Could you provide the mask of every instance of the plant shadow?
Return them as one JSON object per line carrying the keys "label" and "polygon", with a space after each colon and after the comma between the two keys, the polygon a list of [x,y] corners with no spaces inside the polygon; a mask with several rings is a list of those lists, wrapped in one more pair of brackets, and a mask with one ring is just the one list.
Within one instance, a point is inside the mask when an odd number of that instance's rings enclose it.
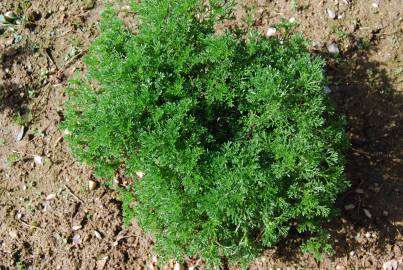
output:
{"label": "plant shadow", "polygon": [[403,189],[403,168],[402,164],[403,150],[403,128],[401,124],[403,120],[403,95],[393,88],[392,80],[381,63],[369,60],[371,53],[376,53],[376,45],[365,50],[352,50],[343,57],[345,60],[328,65],[327,73],[334,84],[334,92],[331,96],[340,112],[347,116],[347,130],[351,145],[347,154],[346,175],[351,184],[351,188],[340,197],[337,203],[342,212],[330,228],[339,243],[335,243],[336,251],[335,256],[342,256],[354,250],[354,247],[362,246],[362,238],[367,236],[352,235],[346,227],[352,225],[356,232],[372,232],[370,239],[366,239],[368,245],[374,246],[379,250],[387,253],[390,245],[394,245],[403,231],[403,200],[401,196]]}
{"label": "plant shadow", "polygon": [[10,48],[0,53],[0,113],[5,112],[12,115],[21,115],[26,113],[28,109],[29,95],[30,86],[23,84],[19,85],[13,82],[12,77],[16,75],[11,73],[11,71],[14,64],[18,62],[22,62],[32,53],[30,50],[22,48],[16,49]]}
{"label": "plant shadow", "polygon": [[[326,226],[331,235],[331,242],[335,253],[331,256],[325,256],[321,262],[316,261],[317,267],[323,268],[334,267],[332,262],[343,260],[352,267],[357,260],[349,260],[358,254],[354,252],[363,248],[368,251],[372,251],[373,260],[376,255],[387,255],[391,258],[402,255],[394,253],[402,238],[403,226],[403,200],[402,196],[403,188],[403,126],[403,95],[393,88],[393,83],[382,64],[371,60],[371,53],[376,52],[376,43],[368,49],[359,49],[356,45],[340,57],[334,57],[322,51],[315,52],[327,60],[326,72],[332,93],[330,95],[338,111],[346,116],[348,136],[351,144],[346,156],[346,177],[351,182],[351,186],[345,193],[340,195],[336,205],[340,212]],[[300,236],[292,234],[280,244],[272,256],[280,261],[300,263],[302,258],[299,246],[302,240]],[[363,267],[379,267],[380,262],[372,261],[373,265],[363,265]],[[314,261],[313,257],[309,255],[309,260]]]}

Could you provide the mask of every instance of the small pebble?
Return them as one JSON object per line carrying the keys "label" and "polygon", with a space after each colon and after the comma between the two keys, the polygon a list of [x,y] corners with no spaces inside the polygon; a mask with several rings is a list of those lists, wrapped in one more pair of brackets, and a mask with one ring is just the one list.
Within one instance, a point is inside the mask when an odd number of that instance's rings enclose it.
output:
{"label": "small pebble", "polygon": [[292,23],[296,22],[296,19],[293,17],[289,19],[289,22]]}
{"label": "small pebble", "polygon": [[107,261],[109,258],[110,257],[106,256],[97,261],[97,270],[101,270],[105,268]]}
{"label": "small pebble", "polygon": [[94,233],[95,237],[101,240],[102,238],[102,237],[101,233],[96,230],[94,230]]}
{"label": "small pebble", "polygon": [[364,213],[367,217],[371,219],[372,217],[372,215],[368,209],[363,209]]}
{"label": "small pebble", "polygon": [[399,268],[399,264],[397,260],[392,260],[385,262],[383,265],[383,270],[398,270]]}
{"label": "small pebble", "polygon": [[175,262],[174,270],[185,270],[185,267],[181,264],[177,262],[176,264]]}
{"label": "small pebble", "polygon": [[364,194],[364,190],[360,188],[359,188],[354,191],[358,194]]}
{"label": "small pebble", "polygon": [[326,94],[330,94],[332,91],[330,87],[328,86],[324,86],[324,93]]}
{"label": "small pebble", "polygon": [[383,215],[387,217],[389,215],[388,211],[384,210],[383,213]]}
{"label": "small pebble", "polygon": [[9,46],[12,46],[10,45],[14,44],[15,38],[11,36],[8,40],[6,40],[5,44]]}
{"label": "small pebble", "polygon": [[130,11],[131,10],[131,6],[129,5],[125,5],[121,7],[122,11]]}
{"label": "small pebble", "polygon": [[50,201],[55,199],[56,197],[56,195],[54,194],[50,194],[46,197],[46,201]]}
{"label": "small pebble", "polygon": [[16,14],[14,12],[10,11],[9,11],[5,13],[4,12],[4,17],[7,22],[10,23],[14,23],[17,19],[18,18]]}
{"label": "small pebble", "polygon": [[345,210],[351,210],[355,208],[355,205],[353,204],[349,204],[344,206]]}
{"label": "small pebble", "polygon": [[7,23],[5,18],[3,14],[0,14],[0,24],[6,24]]}
{"label": "small pebble", "polygon": [[64,15],[66,14],[62,14],[59,18],[59,23],[63,23],[66,16]]}
{"label": "small pebble", "polygon": [[336,55],[340,53],[339,49],[337,45],[338,44],[332,43],[328,45],[327,48],[329,53],[334,54]]}
{"label": "small pebble", "polygon": [[45,201],[43,204],[43,211],[46,212],[50,207],[50,201]]}
{"label": "small pebble", "polygon": [[43,165],[43,157],[41,156],[34,156],[34,163],[37,165]]}
{"label": "small pebble", "polygon": [[323,43],[319,41],[313,41],[312,43],[312,47],[317,48],[315,49],[319,49],[323,47]]}
{"label": "small pebble", "polygon": [[17,142],[22,140],[24,136],[25,132],[25,128],[24,126],[20,126],[16,134],[15,140],[17,141]]}
{"label": "small pebble", "polygon": [[380,6],[376,3],[372,3],[372,7],[376,9]]}
{"label": "small pebble", "polygon": [[97,183],[95,181],[91,180],[88,181],[88,187],[90,191],[91,189],[91,191],[96,189],[97,185]]}
{"label": "small pebble", "polygon": [[327,9],[327,14],[330,19],[335,19],[336,17],[336,12],[330,9]]}
{"label": "small pebble", "polygon": [[275,35],[277,31],[276,28],[272,27],[269,27],[266,33],[266,34],[267,37],[271,37]]}
{"label": "small pebble", "polygon": [[144,176],[144,172],[140,171],[138,171],[137,170],[136,175],[139,179],[142,179]]}
{"label": "small pebble", "polygon": [[9,232],[9,236],[14,239],[17,239],[18,237],[18,233],[16,232],[18,231],[12,230]]}
{"label": "small pebble", "polygon": [[72,134],[71,133],[68,129],[67,130],[66,128],[63,132],[63,135],[67,136]]}
{"label": "small pebble", "polygon": [[72,243],[77,245],[80,244],[81,244],[81,239],[80,235],[76,234],[77,235],[74,235],[72,239]]}
{"label": "small pebble", "polygon": [[82,229],[82,225],[76,225],[72,227],[72,231],[77,231],[81,229]]}

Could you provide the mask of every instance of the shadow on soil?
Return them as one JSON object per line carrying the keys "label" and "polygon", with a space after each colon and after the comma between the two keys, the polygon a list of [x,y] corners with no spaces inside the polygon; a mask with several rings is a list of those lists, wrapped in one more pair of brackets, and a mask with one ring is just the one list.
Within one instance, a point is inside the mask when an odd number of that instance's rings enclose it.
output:
{"label": "shadow on soil", "polygon": [[29,86],[25,85],[18,85],[14,83],[10,83],[12,78],[13,74],[9,74],[10,69],[11,70],[14,63],[22,61],[30,54],[33,53],[27,49],[12,49],[12,48],[0,53],[0,67],[1,71],[4,75],[2,80],[0,80],[0,112],[7,111],[14,115],[18,114],[22,114],[26,113],[29,99]]}
{"label": "shadow on soil", "polygon": [[[402,237],[403,229],[403,200],[402,196],[403,188],[403,126],[403,96],[393,89],[392,83],[381,64],[368,60],[372,47],[359,51],[357,47],[348,52],[343,54],[340,59],[334,59],[326,54],[322,54],[327,61],[327,73],[332,91],[331,97],[340,113],[346,115],[347,125],[347,131],[351,142],[351,146],[347,154],[346,175],[352,187],[338,198],[337,207],[342,211],[327,226],[332,236],[333,246],[335,250],[334,259],[349,256],[350,252],[364,247],[367,251],[373,251],[375,256],[378,251],[388,255],[393,252],[386,247],[394,244]],[[297,262],[301,260],[299,249],[300,237],[292,236],[283,243],[280,243],[275,256],[285,261]],[[363,245],[362,239],[364,235],[357,237],[359,231],[375,232],[377,237]],[[345,205],[354,206],[354,209],[346,210]],[[366,215],[364,208],[368,211]]]}
{"label": "shadow on soil", "polygon": [[[378,236],[376,243],[378,249],[387,253],[386,244],[392,244],[401,237],[403,216],[403,200],[401,196],[403,189],[403,168],[402,164],[403,144],[403,126],[403,96],[394,89],[391,81],[381,64],[367,59],[370,49],[366,51],[351,52],[344,56],[343,61],[329,65],[328,74],[332,77],[331,81],[335,84],[333,98],[340,112],[347,116],[348,132],[351,142],[351,146],[347,156],[346,174],[352,185],[350,190],[340,197],[338,205],[343,211],[338,221],[343,220],[354,225],[356,229],[363,228],[367,231],[377,232]],[[336,246],[336,256],[345,254],[354,249],[354,242],[347,238],[349,232],[339,233],[343,225],[335,222],[332,231],[340,242]],[[356,207],[351,210],[347,210],[343,207],[349,204]],[[365,214],[364,209],[370,212]]]}

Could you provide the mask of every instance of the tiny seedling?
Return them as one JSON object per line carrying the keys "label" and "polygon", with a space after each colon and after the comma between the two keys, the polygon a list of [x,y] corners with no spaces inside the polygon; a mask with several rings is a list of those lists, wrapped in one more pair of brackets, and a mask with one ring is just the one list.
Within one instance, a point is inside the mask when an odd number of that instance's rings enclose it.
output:
{"label": "tiny seedling", "polygon": [[338,37],[343,39],[349,37],[351,34],[348,32],[341,30],[337,29],[336,28],[335,33]]}
{"label": "tiny seedling", "polygon": [[16,263],[16,267],[18,270],[22,270],[26,269],[27,266],[26,265],[24,262],[20,262],[20,261]]}
{"label": "tiny seedling", "polygon": [[38,95],[38,91],[34,89],[30,88],[28,90],[28,97],[30,98],[34,98]]}
{"label": "tiny seedling", "polygon": [[72,47],[78,48],[82,46],[82,40],[79,36],[75,35],[72,36],[68,38],[70,39],[68,39],[71,46]]}
{"label": "tiny seedling", "polygon": [[32,3],[30,0],[21,0],[23,1],[19,1],[19,3],[16,9],[16,13],[22,16],[22,15],[26,13],[27,10],[31,7]]}
{"label": "tiny seedling", "polygon": [[71,47],[68,51],[65,57],[64,58],[64,59],[66,62],[74,58],[79,54],[81,53],[81,50],[77,47]]}
{"label": "tiny seedling", "polygon": [[92,9],[95,7],[96,1],[97,0],[83,0],[82,5],[83,9],[87,10]]}
{"label": "tiny seedling", "polygon": [[36,128],[30,133],[35,137],[41,138],[45,137],[45,136],[44,132],[37,128]]}
{"label": "tiny seedling", "polygon": [[17,162],[21,160],[21,159],[18,153],[12,152],[14,153],[9,154],[6,159],[8,165],[12,166],[13,165]]}
{"label": "tiny seedling", "polygon": [[370,40],[367,38],[360,38],[357,43],[357,45],[358,49],[363,50],[368,50],[370,47]]}
{"label": "tiny seedling", "polygon": [[33,116],[31,112],[30,112],[23,114],[19,114],[14,118],[14,122],[19,125],[22,126],[28,126],[31,122],[33,120]]}
{"label": "tiny seedling", "polygon": [[33,52],[34,53],[39,51],[41,47],[39,43],[30,43],[26,45],[26,50],[30,52]]}
{"label": "tiny seedling", "polygon": [[23,40],[23,36],[17,33],[14,33],[13,35],[14,39],[14,43],[16,43],[16,44],[21,42]]}

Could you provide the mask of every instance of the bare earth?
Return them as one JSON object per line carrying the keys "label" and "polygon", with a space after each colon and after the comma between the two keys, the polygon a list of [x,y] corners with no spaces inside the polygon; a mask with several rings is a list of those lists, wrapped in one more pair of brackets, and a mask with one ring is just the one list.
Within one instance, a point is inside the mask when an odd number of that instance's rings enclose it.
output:
{"label": "bare earth", "polygon": [[[93,0],[44,0],[30,1],[0,0],[0,15],[12,10],[23,15],[26,21],[7,30],[0,36],[0,269],[139,269],[152,268],[152,238],[144,234],[134,223],[127,228],[122,225],[119,200],[115,192],[103,185],[101,180],[94,178],[90,169],[74,161],[58,126],[63,119],[64,90],[68,80],[75,71],[85,71],[81,58],[98,32],[97,25],[103,1]],[[253,15],[255,27],[263,33],[282,18],[293,18],[299,23],[298,30],[313,41],[312,52],[326,58],[330,94],[340,112],[346,115],[351,146],[347,156],[347,176],[353,184],[350,190],[340,196],[338,203],[340,214],[328,223],[335,251],[334,255],[325,255],[321,262],[316,261],[313,256],[301,253],[297,246],[304,238],[293,234],[276,247],[268,250],[250,265],[250,269],[382,269],[384,263],[393,260],[403,262],[403,127],[402,1],[398,0],[294,0],[254,1],[240,1],[237,24],[245,27],[244,14],[249,11]],[[134,14],[130,13],[124,1],[117,1],[116,7],[132,29]],[[332,43],[337,44],[341,56],[330,55],[327,46]],[[88,190],[88,180],[99,181],[96,190]],[[17,138],[23,125],[23,136],[21,140]],[[196,269],[204,269],[202,261]],[[239,269],[233,265],[223,269]]]}

